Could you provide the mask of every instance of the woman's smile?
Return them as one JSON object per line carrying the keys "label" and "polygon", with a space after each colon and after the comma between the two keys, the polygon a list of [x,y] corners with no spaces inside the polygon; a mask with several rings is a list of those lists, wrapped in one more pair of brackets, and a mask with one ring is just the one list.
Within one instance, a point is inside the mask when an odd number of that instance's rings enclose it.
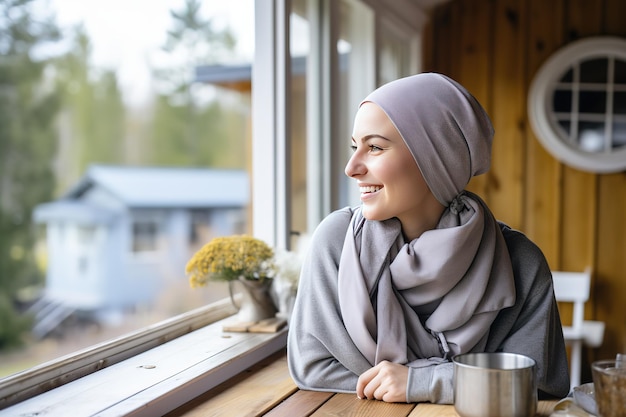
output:
{"label": "woman's smile", "polygon": [[361,195],[361,200],[366,199],[378,193],[383,187],[378,185],[360,185],[359,188]]}

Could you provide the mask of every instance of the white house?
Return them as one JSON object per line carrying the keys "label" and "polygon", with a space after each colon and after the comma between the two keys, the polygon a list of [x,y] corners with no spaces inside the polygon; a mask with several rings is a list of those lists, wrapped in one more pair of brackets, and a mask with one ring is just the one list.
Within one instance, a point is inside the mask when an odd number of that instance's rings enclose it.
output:
{"label": "white house", "polygon": [[168,284],[185,278],[184,268],[190,256],[212,237],[246,232],[249,191],[248,174],[242,170],[193,169],[185,168],[152,168],[109,166],[91,166],[82,179],[59,200],[37,206],[33,214],[36,222],[45,224],[49,262],[43,299],[39,304],[38,320],[34,330],[36,336],[44,336],[73,312],[90,313],[95,318],[145,305],[149,306]]}

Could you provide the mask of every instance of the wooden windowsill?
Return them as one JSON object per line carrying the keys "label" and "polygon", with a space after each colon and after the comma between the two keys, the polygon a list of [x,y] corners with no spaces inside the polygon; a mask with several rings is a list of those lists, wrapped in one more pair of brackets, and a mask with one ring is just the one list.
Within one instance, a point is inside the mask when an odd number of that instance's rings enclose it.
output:
{"label": "wooden windowsill", "polygon": [[[355,394],[347,394],[299,390],[291,378],[288,369],[285,348],[258,363],[222,384],[204,393],[188,403],[165,415],[165,417],[186,417],[229,416],[233,415],[255,417],[334,416],[383,416],[406,417],[459,417],[453,405],[439,405],[427,403],[389,403],[373,400],[358,400]],[[536,417],[547,417],[552,413],[556,400],[538,401]]]}
{"label": "wooden windowsill", "polygon": [[[189,332],[157,346],[151,347],[139,353],[131,349],[132,354],[122,360],[62,385],[59,381],[51,380],[53,370],[47,369],[47,379],[40,381],[37,372],[26,375],[18,375],[10,381],[2,381],[5,385],[2,399],[9,401],[5,394],[11,388],[17,393],[34,389],[34,382],[39,382],[38,389],[43,391],[0,410],[0,416],[33,416],[37,415],[56,416],[117,416],[121,415],[144,416],[161,415],[180,406],[286,346],[287,329],[274,333],[227,333],[222,330],[223,324],[233,322],[233,318],[229,317]],[[79,362],[75,367],[93,367],[94,352],[89,360],[77,355],[62,360],[64,366],[72,366],[72,360]],[[45,390],[46,381],[50,384],[59,384],[52,389]],[[62,380],[65,375],[59,374],[57,379]]]}

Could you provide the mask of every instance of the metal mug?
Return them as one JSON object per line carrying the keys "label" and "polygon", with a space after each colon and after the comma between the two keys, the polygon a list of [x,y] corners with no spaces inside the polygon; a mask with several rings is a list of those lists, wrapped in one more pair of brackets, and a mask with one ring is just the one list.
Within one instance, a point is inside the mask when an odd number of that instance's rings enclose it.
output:
{"label": "metal mug", "polygon": [[454,405],[457,412],[461,417],[531,417],[536,415],[537,403],[536,362],[532,359],[524,355],[512,353],[468,353],[454,356],[452,360],[454,365]]}

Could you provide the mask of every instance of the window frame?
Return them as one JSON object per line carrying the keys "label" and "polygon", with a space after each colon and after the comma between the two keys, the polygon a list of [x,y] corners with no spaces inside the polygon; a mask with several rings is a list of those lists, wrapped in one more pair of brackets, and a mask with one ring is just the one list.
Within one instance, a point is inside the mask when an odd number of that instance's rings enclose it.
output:
{"label": "window frame", "polygon": [[[554,128],[552,102],[552,95],[562,76],[571,68],[578,65],[586,60],[597,58],[618,57],[626,62],[626,39],[622,38],[601,36],[582,39],[568,44],[549,57],[537,72],[533,80],[528,94],[527,111],[534,133],[544,148],[558,160],[577,169],[594,173],[610,173],[624,171],[626,167],[626,145],[610,152],[595,153],[587,152],[568,143],[568,139],[561,136],[560,132]],[[614,85],[608,85],[613,80],[608,80],[607,85],[609,92],[613,92]],[[578,112],[576,108],[572,111]]]}
{"label": "window frame", "polygon": [[224,299],[127,334],[122,336],[47,362],[26,370],[0,379],[0,416],[5,408],[76,380],[92,373],[116,364],[191,332],[233,315],[237,312],[229,299]]}

